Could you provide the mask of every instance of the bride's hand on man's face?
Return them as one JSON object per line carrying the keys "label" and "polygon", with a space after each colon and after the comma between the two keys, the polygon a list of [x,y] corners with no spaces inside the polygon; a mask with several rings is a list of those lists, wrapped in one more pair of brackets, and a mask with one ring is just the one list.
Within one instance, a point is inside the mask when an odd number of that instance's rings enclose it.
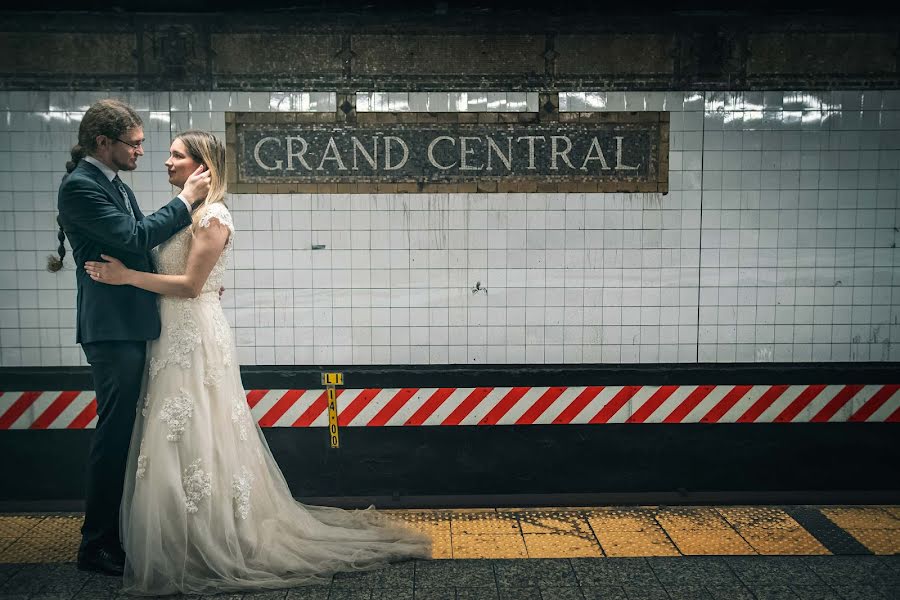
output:
{"label": "bride's hand on man's face", "polygon": [[127,277],[129,270],[122,262],[113,257],[101,254],[101,257],[107,262],[86,261],[84,267],[87,274],[95,281],[110,285],[120,285],[127,284]]}

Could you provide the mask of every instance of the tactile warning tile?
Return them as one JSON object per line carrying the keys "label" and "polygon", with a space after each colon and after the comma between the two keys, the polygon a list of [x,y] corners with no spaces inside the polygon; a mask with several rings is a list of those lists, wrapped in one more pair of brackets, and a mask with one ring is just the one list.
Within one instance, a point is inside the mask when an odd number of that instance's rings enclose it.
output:
{"label": "tactile warning tile", "polygon": [[883,510],[884,510],[896,518],[900,520],[900,506],[877,506]]}
{"label": "tactile warning tile", "polygon": [[744,528],[739,528],[738,532],[755,551],[763,555],[826,555],[830,553],[819,541],[799,525],[796,529],[768,529],[760,527]]}
{"label": "tactile warning tile", "polygon": [[52,535],[28,535],[24,536],[7,547],[0,552],[0,563],[31,563],[54,562],[65,562],[74,561],[80,541],[78,537]]}
{"label": "tactile warning tile", "polygon": [[507,512],[499,513],[493,509],[484,511],[452,511],[451,516],[451,530],[454,537],[458,535],[479,535],[486,534],[490,535],[513,534],[522,535],[518,520],[515,515]]}
{"label": "tactile warning tile", "polygon": [[782,509],[769,507],[721,507],[716,509],[730,525],[745,539],[756,552],[766,555],[821,555],[830,553],[818,540]]}
{"label": "tactile warning tile", "polygon": [[680,507],[676,508],[660,509],[656,511],[655,518],[665,530],[674,529],[694,530],[717,529],[730,529],[729,525],[714,508],[704,507]]}
{"label": "tactile warning tile", "polygon": [[650,528],[660,528],[654,516],[656,509],[652,507],[640,507],[636,508],[606,508],[590,509],[584,512],[595,533],[601,531],[640,531]]}
{"label": "tactile warning tile", "polygon": [[655,518],[656,507],[638,507],[636,508],[620,508],[594,509],[586,511],[585,515],[605,554],[612,557],[679,556],[679,552]]}
{"label": "tactile warning tile", "polygon": [[890,512],[879,507],[822,507],[818,510],[838,526],[847,530],[852,529],[900,529],[900,519]]}
{"label": "tactile warning tile", "polygon": [[845,528],[845,531],[854,537],[874,554],[892,555],[896,554],[900,554],[900,529],[881,529],[859,528]]}
{"label": "tactile warning tile", "polygon": [[450,512],[439,510],[392,510],[383,512],[390,518],[399,521],[407,526],[430,536],[432,543],[432,558],[439,559],[449,559],[453,557],[452,553]]}
{"label": "tactile warning tile", "polygon": [[452,534],[453,559],[476,558],[527,558],[528,556],[523,537],[518,535],[501,534],[497,535],[485,534]]}
{"label": "tactile warning tile", "polygon": [[802,526],[782,509],[770,507],[718,507],[717,511],[725,520],[737,529],[748,528],[759,528],[793,530]]}
{"label": "tactile warning tile", "polygon": [[36,526],[38,523],[46,518],[45,516],[12,516],[4,515],[0,517],[0,538],[15,539],[26,533]]}
{"label": "tactile warning tile", "polygon": [[605,554],[610,557],[637,557],[660,556],[677,556],[681,554],[660,526],[639,531],[610,530],[602,531],[595,529],[596,536]]}
{"label": "tactile warning tile", "polygon": [[582,535],[564,534],[524,533],[523,537],[529,558],[565,558],[588,557],[599,557],[603,556],[601,549],[593,535],[587,536]]}
{"label": "tactile warning tile", "polygon": [[666,532],[683,555],[753,555],[758,553],[734,530],[721,528],[689,529],[665,528]]}
{"label": "tactile warning tile", "polygon": [[869,551],[875,554],[895,554],[900,553],[900,519],[895,512],[897,507],[875,507],[821,507],[818,511],[832,522],[854,538]]}
{"label": "tactile warning tile", "polygon": [[82,515],[74,516],[49,516],[36,524],[34,528],[29,531],[27,535],[54,535],[70,537],[80,537],[80,532],[84,520]]}
{"label": "tactile warning tile", "polygon": [[568,534],[583,535],[587,534],[592,536],[589,525],[583,514],[578,512],[559,510],[525,510],[518,509],[509,511],[503,510],[498,510],[498,514],[502,515],[507,514],[518,518],[520,527],[523,534]]}

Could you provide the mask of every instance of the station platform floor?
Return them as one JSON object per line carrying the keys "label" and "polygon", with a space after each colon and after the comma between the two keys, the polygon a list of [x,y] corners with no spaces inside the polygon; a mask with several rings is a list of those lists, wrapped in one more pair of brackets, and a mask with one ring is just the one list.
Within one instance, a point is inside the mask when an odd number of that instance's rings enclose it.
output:
{"label": "station platform floor", "polygon": [[[635,506],[398,510],[384,512],[432,536],[435,560],[403,562],[368,574],[336,575],[329,584],[283,590],[190,597],[259,600],[675,600],[900,600],[900,505],[796,506]],[[74,563],[83,515],[76,513],[0,514],[0,600],[91,600],[133,597],[120,593],[121,579],[78,571]]]}

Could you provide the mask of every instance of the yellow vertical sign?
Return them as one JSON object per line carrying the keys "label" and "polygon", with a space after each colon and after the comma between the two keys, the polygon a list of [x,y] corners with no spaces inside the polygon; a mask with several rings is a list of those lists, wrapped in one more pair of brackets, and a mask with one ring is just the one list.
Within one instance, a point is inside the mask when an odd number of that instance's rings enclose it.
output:
{"label": "yellow vertical sign", "polygon": [[330,444],[331,448],[339,448],[339,442],[338,423],[335,385],[343,385],[343,380],[342,373],[322,373],[322,384],[326,386],[328,405],[329,430]]}

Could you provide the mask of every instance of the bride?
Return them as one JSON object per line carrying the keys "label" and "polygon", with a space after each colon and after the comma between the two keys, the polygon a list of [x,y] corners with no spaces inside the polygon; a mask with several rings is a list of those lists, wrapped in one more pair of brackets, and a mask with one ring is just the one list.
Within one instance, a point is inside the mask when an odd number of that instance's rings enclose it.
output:
{"label": "bride", "polygon": [[123,591],[139,594],[206,593],[257,588],[283,588],[301,584],[327,582],[334,572],[375,569],[395,560],[430,556],[430,538],[392,522],[372,509],[352,511],[296,503],[245,400],[232,334],[217,293],[230,258],[235,229],[225,203],[225,150],[212,134],[192,129],[174,138],[166,165],[171,183],[180,188],[201,163],[211,172],[211,186],[205,203],[194,212],[193,223],[154,250],[158,274],[129,270],[117,259],[103,255],[104,262],[86,262],[85,269],[95,281],[113,285],[130,285],[159,294],[162,334],[148,345],[149,364],[130,447],[121,512],[121,533],[126,556]]}

